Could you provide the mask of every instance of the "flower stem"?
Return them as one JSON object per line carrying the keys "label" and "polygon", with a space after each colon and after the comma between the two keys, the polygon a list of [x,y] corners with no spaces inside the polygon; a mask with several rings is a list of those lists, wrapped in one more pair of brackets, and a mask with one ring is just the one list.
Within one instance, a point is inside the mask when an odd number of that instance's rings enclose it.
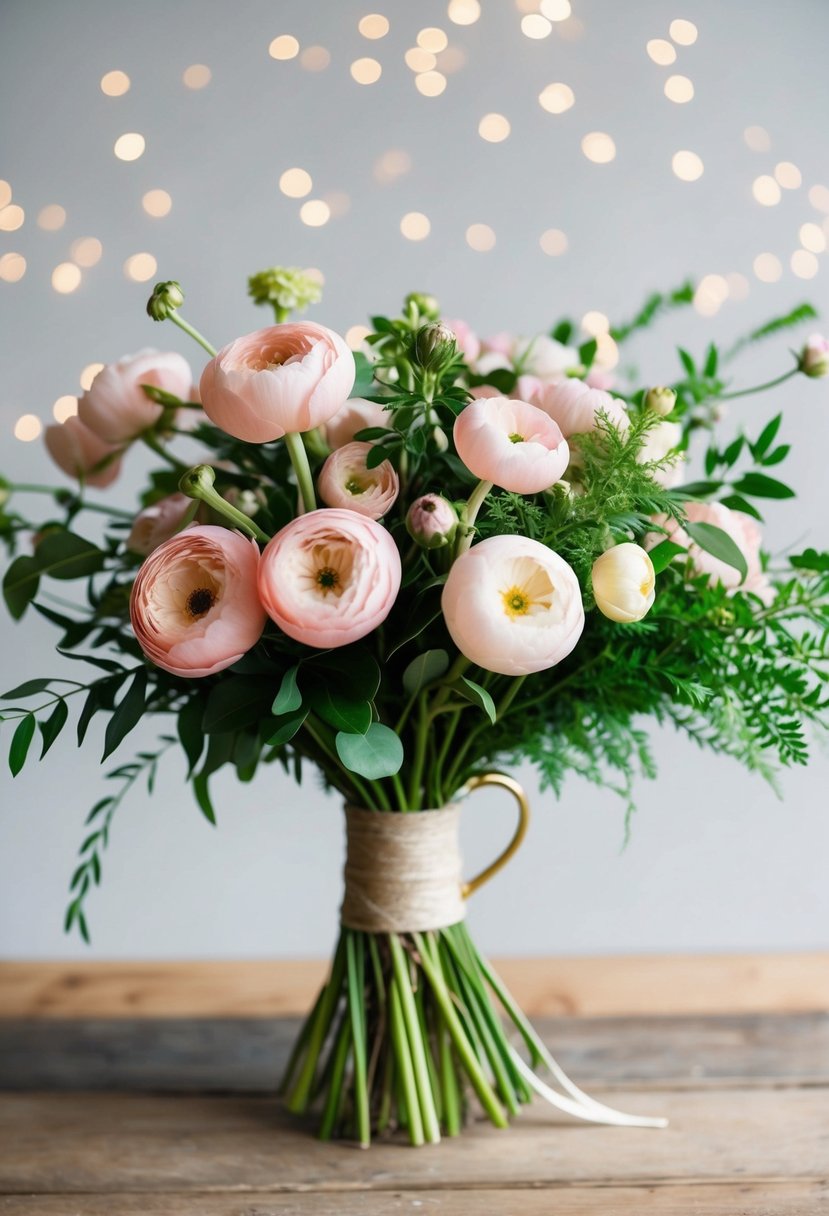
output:
{"label": "flower stem", "polygon": [[316,509],[316,501],[313,482],[307,453],[301,435],[295,432],[287,432],[284,437],[286,445],[297,480],[301,500],[300,505],[301,514]]}
{"label": "flower stem", "polygon": [[743,397],[753,395],[780,385],[799,373],[800,368],[796,366],[781,375],[765,383],[749,388],[728,393],[719,394],[718,400],[732,400]]}
{"label": "flower stem", "polygon": [[178,326],[181,330],[194,339],[211,357],[215,357],[217,353],[216,349],[207,341],[201,333],[192,326],[175,310],[171,310],[168,314],[168,319]]}
{"label": "flower stem", "polygon": [[471,547],[475,531],[474,524],[481,506],[494,485],[491,481],[480,480],[470,496],[463,512],[462,523],[458,530],[458,540],[456,556],[466,551]]}
{"label": "flower stem", "polygon": [[437,1144],[440,1140],[440,1129],[432,1089],[432,1083],[426,1059],[426,1047],[418,1018],[406,956],[397,934],[389,934],[395,985],[400,998],[401,1008],[410,1050],[418,1103],[421,1114],[425,1141]]}
{"label": "flower stem", "polygon": [[352,1035],[354,1068],[353,1083],[358,1137],[361,1147],[370,1147],[370,1117],[367,1078],[367,1047],[366,1043],[364,953],[362,934],[356,931],[346,930],[347,983],[347,998]]}
{"label": "flower stem", "polygon": [[180,461],[167,451],[155,435],[150,431],[146,431],[141,434],[141,438],[144,444],[175,470],[182,473],[187,469],[187,465]]}
{"label": "flower stem", "polygon": [[258,541],[266,543],[271,539],[251,518],[225,500],[214,488],[215,473],[210,466],[200,465],[186,471],[180,482],[180,491],[190,498],[203,502],[235,527],[240,529]]}

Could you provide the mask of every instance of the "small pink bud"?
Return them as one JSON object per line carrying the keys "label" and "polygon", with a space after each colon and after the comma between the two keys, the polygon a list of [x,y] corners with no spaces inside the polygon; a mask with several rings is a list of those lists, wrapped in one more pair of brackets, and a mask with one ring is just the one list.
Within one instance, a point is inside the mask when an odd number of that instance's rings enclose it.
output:
{"label": "small pink bud", "polygon": [[458,519],[453,507],[446,499],[436,494],[428,494],[419,498],[410,506],[406,519],[406,525],[410,535],[418,544],[427,549],[441,548],[449,544],[453,540],[458,524]]}

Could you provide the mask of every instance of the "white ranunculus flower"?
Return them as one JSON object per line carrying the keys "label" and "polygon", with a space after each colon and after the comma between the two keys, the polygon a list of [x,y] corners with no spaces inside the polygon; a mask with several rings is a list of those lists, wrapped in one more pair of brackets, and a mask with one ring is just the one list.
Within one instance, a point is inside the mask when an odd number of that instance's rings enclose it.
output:
{"label": "white ranunculus flower", "polygon": [[620,623],[629,623],[641,620],[652,607],[655,596],[655,573],[653,564],[647,552],[637,544],[626,542],[617,545],[603,553],[594,563],[592,569],[592,582],[596,606],[605,617]]}

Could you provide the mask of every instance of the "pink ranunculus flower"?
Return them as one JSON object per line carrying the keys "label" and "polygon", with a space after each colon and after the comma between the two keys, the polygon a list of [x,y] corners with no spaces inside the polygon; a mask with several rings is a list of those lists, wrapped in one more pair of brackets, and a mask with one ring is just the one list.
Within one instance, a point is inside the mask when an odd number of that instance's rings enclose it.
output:
{"label": "pink ranunculus flower", "polygon": [[155,549],[140,567],[131,593],[130,614],[135,637],[148,659],[161,669],[183,677],[206,677],[232,665],[257,643],[267,618],[257,592],[258,547],[254,541],[226,528],[200,524],[177,534]]}
{"label": "pink ranunculus flower", "polygon": [[372,443],[355,441],[346,444],[332,452],[326,460],[318,478],[318,488],[321,498],[329,507],[350,509],[375,520],[382,518],[392,507],[399,493],[399,478],[390,461],[385,460],[370,470],[367,466],[367,457],[373,447]]}
{"label": "pink ranunculus flower", "polygon": [[610,371],[601,369],[594,366],[590,370],[585,377],[584,382],[591,388],[609,391],[613,388],[616,383],[616,376]]}
{"label": "pink ranunculus flower", "polygon": [[656,482],[665,488],[671,488],[682,482],[684,458],[678,451],[678,447],[682,440],[682,427],[678,422],[662,420],[649,430],[637,458],[639,464],[664,460],[672,454],[677,453],[674,462],[660,469],[652,470],[651,474]]}
{"label": "pink ranunculus flower", "polygon": [[67,475],[96,488],[106,488],[114,482],[121,470],[121,455],[119,446],[106,443],[80,421],[77,416],[70,416],[64,423],[51,425],[46,428],[44,436],[45,446],[56,465]]}
{"label": "pink ranunculus flower", "polygon": [[187,362],[179,353],[145,350],[104,367],[95,377],[90,387],[79,400],[78,415],[82,422],[106,443],[123,445],[132,441],[157,422],[164,408],[150,399],[140,386],[147,384],[171,394],[183,401],[189,400],[192,387],[192,372]]}
{"label": "pink ranunculus flower", "polygon": [[592,388],[583,381],[575,378],[569,378],[545,385],[532,396],[531,401],[557,422],[565,437],[590,432],[597,427],[601,413],[605,414],[610,422],[619,430],[626,430],[630,424],[624,405],[602,389]]}
{"label": "pink ranunculus flower", "polygon": [[[686,546],[696,575],[708,575],[711,581],[718,582],[731,591],[741,590],[754,593],[766,603],[773,599],[774,590],[762,566],[760,554],[762,537],[761,531],[754,518],[721,504],[689,501],[685,505],[685,512],[689,522],[710,524],[721,529],[733,540],[745,557],[748,569],[745,580],[741,580],[740,572],[701,548],[691,540],[688,534],[675,520],[659,517],[657,521],[668,532],[668,538],[679,544]],[[648,548],[667,538],[662,534],[649,534]]]}
{"label": "pink ranunculus flower", "polygon": [[561,477],[569,462],[569,449],[558,425],[541,410],[529,403],[502,397],[475,399],[461,411],[454,424],[454,438],[458,455],[475,476],[507,490],[519,493],[535,493],[549,488]]}
{"label": "pink ranunculus flower", "polygon": [[136,517],[126,542],[127,549],[146,557],[180,530],[189,512],[194,505],[193,500],[180,492],[168,496],[145,508]]}
{"label": "pink ranunculus flower", "polygon": [[390,533],[374,520],[347,509],[321,509],[299,516],[284,527],[265,547],[259,569],[259,596],[269,616],[286,635],[303,644],[322,650],[345,646],[369,634],[386,619],[396,599],[400,587],[402,571],[399,553]]}
{"label": "pink ranunculus flower", "polygon": [[238,338],[223,348],[205,367],[200,383],[201,400],[204,411],[213,423],[228,434],[247,442],[264,443],[281,438],[287,433],[304,432],[325,424],[343,407],[353,386],[356,372],[353,354],[341,336],[318,324],[304,321],[275,325]]}
{"label": "pink ranunculus flower", "polygon": [[472,366],[481,352],[481,341],[468,323],[460,319],[452,320],[444,320],[444,324],[450,329],[455,336],[457,347],[466,362]]}
{"label": "pink ranunculus flower", "polygon": [[391,413],[380,404],[360,398],[351,398],[346,401],[335,415],[322,428],[325,440],[332,449],[337,449],[352,441],[357,433],[365,429],[377,427],[391,429]]}
{"label": "pink ranunculus flower", "polygon": [[481,541],[459,557],[452,565],[442,595],[442,609],[448,630],[459,650],[477,666],[503,675],[520,676],[552,668],[574,649],[585,625],[580,585],[570,565],[554,551],[529,537],[499,535]]}
{"label": "pink ranunculus flower", "polygon": [[814,378],[819,378],[829,374],[829,339],[819,334],[813,334],[807,339],[800,353],[798,364],[799,370],[808,376]]}

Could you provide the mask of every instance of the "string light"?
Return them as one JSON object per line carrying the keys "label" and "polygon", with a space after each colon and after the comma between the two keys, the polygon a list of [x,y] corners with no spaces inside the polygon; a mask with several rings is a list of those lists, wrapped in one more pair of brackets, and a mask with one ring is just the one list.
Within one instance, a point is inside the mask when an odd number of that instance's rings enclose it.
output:
{"label": "string light", "polygon": [[484,116],[480,121],[478,127],[478,132],[481,138],[488,142],[497,143],[506,140],[510,133],[511,127],[507,117],[497,113],[491,113]]}
{"label": "string light", "polygon": [[125,133],[116,140],[114,146],[115,157],[124,161],[129,162],[139,159],[145,150],[145,139],[140,133]]}
{"label": "string light", "polygon": [[8,252],[0,256],[0,280],[9,283],[15,283],[21,280],[25,274],[27,266],[25,256],[15,252]]}
{"label": "string light", "polygon": [[184,85],[191,90],[199,90],[207,86],[212,78],[212,74],[210,68],[203,64],[194,64],[187,67],[184,72],[182,78]]}
{"label": "string light", "polygon": [[756,256],[753,262],[754,273],[758,280],[765,283],[773,283],[779,280],[782,274],[782,266],[779,259],[772,253],[765,252]]}
{"label": "string light", "polygon": [[572,11],[570,0],[541,0],[539,7],[541,14],[553,23],[565,21],[571,16]]}
{"label": "string light", "polygon": [[380,14],[370,14],[362,17],[358,24],[358,29],[361,35],[370,40],[375,40],[383,37],[388,33],[390,26],[388,19],[384,16]]}
{"label": "string light", "polygon": [[152,189],[144,194],[142,198],[142,207],[147,214],[155,218],[161,218],[169,214],[172,206],[172,199],[168,192],[162,189]]}
{"label": "string light", "polygon": [[66,221],[66,212],[64,208],[57,204],[51,204],[42,208],[38,214],[37,219],[37,223],[40,228],[47,231],[56,231],[62,228]]}
{"label": "string light", "polygon": [[303,198],[309,194],[313,186],[311,175],[304,169],[296,167],[285,170],[281,175],[279,181],[279,189],[286,196],[292,198]]}
{"label": "string light", "polygon": [[60,294],[69,294],[75,291],[80,285],[82,278],[81,269],[72,262],[64,262],[55,267],[51,276],[51,281],[53,289]]}
{"label": "string light", "polygon": [[741,301],[747,298],[750,292],[750,287],[748,279],[742,274],[738,272],[731,272],[725,276],[728,288],[729,296],[733,301]]}
{"label": "string light", "polygon": [[802,279],[811,279],[818,273],[819,267],[818,260],[813,253],[805,249],[794,251],[790,260],[791,269],[796,276]]}
{"label": "string light", "polygon": [[470,248],[477,252],[488,252],[493,249],[496,243],[496,234],[490,226],[482,223],[476,223],[469,226],[466,231],[466,241]]}
{"label": "string light", "polygon": [[103,362],[94,362],[85,366],[80,373],[79,382],[83,391],[88,391],[91,387],[94,380],[98,373],[103,370],[104,366]]}
{"label": "string light", "polygon": [[545,87],[539,95],[538,100],[543,109],[550,113],[557,114],[564,112],[573,106],[575,99],[572,88],[564,83],[556,82]]}
{"label": "string light", "polygon": [[682,150],[675,153],[672,158],[672,168],[675,175],[682,181],[691,182],[701,177],[704,171],[704,166],[702,160],[696,153],[686,150]]}
{"label": "string light", "polygon": [[300,45],[298,41],[294,36],[285,34],[278,36],[272,40],[269,46],[269,54],[273,59],[283,61],[293,59],[298,55],[300,49]]}
{"label": "string light", "polygon": [[462,26],[474,24],[480,18],[481,10],[479,0],[450,0],[447,11],[449,19],[455,24]]}
{"label": "string light", "polygon": [[594,163],[603,164],[611,162],[616,157],[616,149],[615,144],[611,136],[603,132],[592,132],[582,137],[581,147],[586,158]]}
{"label": "string light", "polygon": [[444,30],[437,27],[427,27],[419,31],[416,41],[418,46],[422,49],[436,54],[446,49],[448,42],[448,37]]}
{"label": "string light", "polygon": [[729,289],[727,281],[723,276],[716,274],[710,274],[703,277],[696,289],[693,301],[695,310],[702,316],[712,316],[716,314],[727,299],[729,294]]}
{"label": "string light", "polygon": [[546,38],[552,31],[552,23],[545,17],[538,13],[529,13],[522,18],[521,25],[521,29],[523,34],[530,39],[535,40],[540,40]]}
{"label": "string light", "polygon": [[17,204],[11,203],[0,209],[0,230],[9,232],[18,230],[23,224],[25,220],[25,213],[22,207]]}
{"label": "string light", "polygon": [[425,214],[418,212],[409,212],[404,215],[400,222],[400,230],[403,236],[412,241],[419,241],[424,239],[429,235],[431,228],[431,222]]}
{"label": "string light", "polygon": [[101,78],[100,85],[101,91],[106,95],[112,97],[118,97],[124,95],[129,89],[131,84],[129,76],[125,72],[118,70],[113,70],[108,72]]}
{"label": "string light", "polygon": [[666,39],[651,39],[646,44],[646,52],[653,62],[661,66],[667,66],[673,64],[676,59],[676,50]]}
{"label": "string light", "polygon": [[552,228],[542,233],[539,242],[541,248],[544,253],[550,256],[559,256],[565,253],[568,248],[568,240],[564,232],[558,229]]}
{"label": "string light", "polygon": [[445,90],[447,81],[445,76],[441,73],[437,71],[426,71],[415,76],[415,84],[419,92],[426,97],[435,97],[441,95]]}
{"label": "string light", "polygon": [[827,213],[829,213],[829,188],[823,185],[817,184],[809,188],[808,197],[810,204],[817,210]]}
{"label": "string light", "polygon": [[698,35],[698,31],[696,26],[693,22],[682,19],[675,19],[670,23],[669,30],[670,36],[677,45],[687,46],[692,45],[696,42]]}
{"label": "string light", "polygon": [[811,222],[807,222],[802,225],[799,231],[799,238],[802,245],[805,249],[813,253],[818,253],[826,251],[826,235],[822,229],[818,224]]}
{"label": "string light", "polygon": [[350,67],[350,72],[353,79],[360,84],[367,85],[375,83],[380,77],[382,73],[382,68],[380,63],[376,60],[369,57],[365,57],[354,61]]}
{"label": "string light", "polygon": [[64,423],[67,419],[76,415],[78,411],[78,401],[76,397],[71,395],[65,395],[58,398],[53,405],[52,412],[55,419],[58,423]]}
{"label": "string light", "polygon": [[136,282],[145,282],[152,278],[157,272],[157,261],[151,253],[141,252],[127,258],[124,264],[124,274],[130,279]]}
{"label": "string light", "polygon": [[318,199],[313,199],[304,203],[300,209],[300,218],[303,223],[311,227],[321,227],[327,223],[331,214],[329,206],[324,200]]}
{"label": "string light", "polygon": [[92,237],[78,238],[70,247],[70,254],[74,262],[81,267],[88,268],[94,266],[100,261],[103,251],[102,243],[96,238]]}
{"label": "string light", "polygon": [[41,420],[36,415],[30,414],[24,414],[19,417],[16,422],[14,428],[14,435],[16,439],[25,442],[30,442],[38,438],[43,430]]}
{"label": "string light", "polygon": [[694,98],[694,85],[688,77],[679,74],[669,76],[665,82],[664,89],[665,96],[670,100],[678,104],[685,104]]}
{"label": "string light", "polygon": [[791,162],[784,161],[779,163],[775,166],[774,173],[775,179],[779,185],[785,189],[798,189],[802,183],[802,176],[801,172],[797,166]]}
{"label": "string light", "polygon": [[775,179],[768,175],[761,175],[754,180],[752,187],[753,196],[758,203],[765,206],[772,206],[778,204],[781,198],[781,192],[780,187]]}
{"label": "string light", "polygon": [[414,47],[406,51],[404,58],[407,65],[415,73],[432,71],[436,67],[437,59],[433,53],[418,47]]}
{"label": "string light", "polygon": [[3,209],[10,203],[13,196],[11,186],[7,181],[0,179],[0,209]]}

